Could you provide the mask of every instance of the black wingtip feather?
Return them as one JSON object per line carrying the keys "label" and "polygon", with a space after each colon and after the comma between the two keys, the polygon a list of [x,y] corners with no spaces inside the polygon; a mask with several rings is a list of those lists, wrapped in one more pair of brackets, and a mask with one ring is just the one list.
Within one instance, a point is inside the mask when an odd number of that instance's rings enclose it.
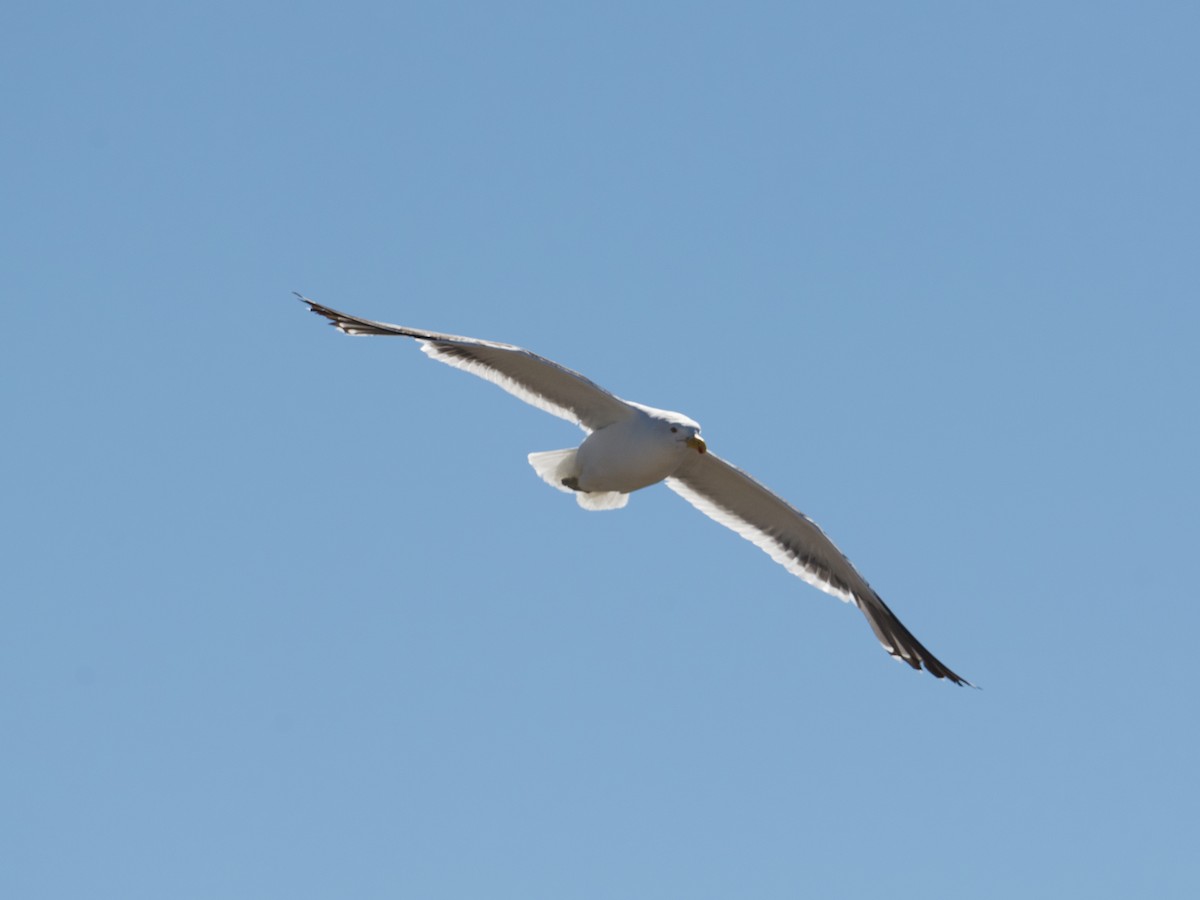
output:
{"label": "black wingtip feather", "polygon": [[961,677],[938,659],[910,632],[880,598],[875,594],[876,604],[861,602],[857,604],[889,654],[916,670],[923,669],[938,679],[946,679],[959,686],[977,687],[972,683]]}

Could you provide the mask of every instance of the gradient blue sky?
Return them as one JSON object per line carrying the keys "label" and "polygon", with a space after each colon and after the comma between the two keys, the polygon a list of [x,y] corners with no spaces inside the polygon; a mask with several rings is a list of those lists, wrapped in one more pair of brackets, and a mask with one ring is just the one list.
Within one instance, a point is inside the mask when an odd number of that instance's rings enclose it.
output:
{"label": "gradient blue sky", "polygon": [[[0,581],[0,895],[15,898],[835,898],[1191,897],[1200,896],[1196,700],[1200,181],[1199,13],[1194,3],[108,3],[6,3],[3,9],[3,382],[6,416]],[[290,290],[375,318],[519,343],[582,371],[619,394],[698,418],[711,446],[817,518],[923,642],[983,691],[958,689],[890,661],[856,612],[806,586],[661,487],[637,494],[623,512],[591,515],[537,480],[524,454],[577,443],[576,430],[395,341],[344,338],[305,311]]]}

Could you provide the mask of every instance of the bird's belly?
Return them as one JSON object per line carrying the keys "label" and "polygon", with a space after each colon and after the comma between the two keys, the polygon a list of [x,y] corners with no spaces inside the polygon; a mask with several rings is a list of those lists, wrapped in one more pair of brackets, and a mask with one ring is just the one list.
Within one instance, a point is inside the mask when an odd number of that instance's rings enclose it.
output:
{"label": "bird's belly", "polygon": [[680,452],[675,444],[652,439],[633,430],[611,426],[590,435],[578,449],[579,489],[594,492],[616,492],[627,493],[659,482],[673,473],[680,463]]}

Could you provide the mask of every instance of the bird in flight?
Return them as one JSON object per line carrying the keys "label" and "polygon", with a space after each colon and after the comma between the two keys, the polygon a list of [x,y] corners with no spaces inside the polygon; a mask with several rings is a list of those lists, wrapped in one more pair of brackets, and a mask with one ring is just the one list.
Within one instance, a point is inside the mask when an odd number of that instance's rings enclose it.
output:
{"label": "bird in flight", "polygon": [[815,522],[739,469],[709,451],[697,422],[681,414],[620,399],[580,374],[550,360],[513,345],[383,323],[340,312],[296,294],[311,310],[348,335],[398,336],[416,339],[428,357],[484,378],[531,405],[578,425],[587,435],[578,447],[529,454],[529,462],[539,476],[554,488],[574,496],[581,507],[594,511],[624,508],[631,492],[661,482],[702,512],[762,549],[775,561],[812,586],[856,606],[864,614],[877,639],[894,658],[959,685],[971,685],[936,658],[909,631]]}

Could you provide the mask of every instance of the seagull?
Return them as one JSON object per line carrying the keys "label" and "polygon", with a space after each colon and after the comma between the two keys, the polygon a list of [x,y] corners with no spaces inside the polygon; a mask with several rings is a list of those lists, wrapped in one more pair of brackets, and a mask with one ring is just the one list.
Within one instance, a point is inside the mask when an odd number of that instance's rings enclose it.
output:
{"label": "seagull", "polygon": [[683,414],[623,400],[571,369],[515,345],[417,329],[370,320],[331,309],[297,293],[298,298],[343,333],[356,336],[399,336],[415,339],[428,357],[480,377],[536,407],[579,426],[587,435],[578,447],[529,454],[528,459],[538,476],[555,488],[571,495],[586,510],[613,510],[625,507],[632,492],[661,482],[712,519],[759,547],[789,572],[822,591],[858,607],[884,649],[896,659],[958,685],[973,686],[942,663],[916,639],[814,521],[736,467],[709,451],[698,423]]}

